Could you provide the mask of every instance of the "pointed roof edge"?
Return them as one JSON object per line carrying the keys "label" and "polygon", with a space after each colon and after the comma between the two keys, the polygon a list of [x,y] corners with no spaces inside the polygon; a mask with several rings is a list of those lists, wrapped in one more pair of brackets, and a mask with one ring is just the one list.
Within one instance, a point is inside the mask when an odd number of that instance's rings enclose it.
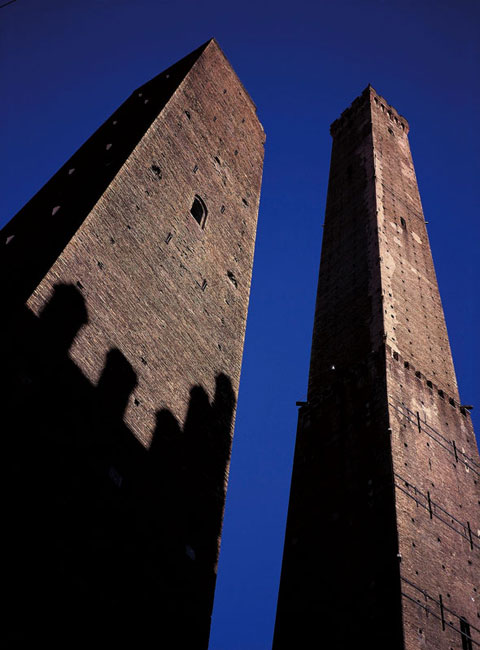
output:
{"label": "pointed roof edge", "polygon": [[[133,95],[146,88],[159,82],[170,78],[173,72],[176,76],[176,86],[180,85],[180,84],[201,56],[213,39],[210,39],[200,46],[172,64],[168,67],[164,69],[153,77],[134,89],[131,95]],[[172,95],[174,91],[172,87]]]}
{"label": "pointed roof edge", "polygon": [[216,39],[216,38],[212,37],[207,41],[205,45],[205,50],[209,45],[214,44],[217,48],[234,74],[237,79],[247,98],[252,105],[256,113],[257,111],[257,107],[251,96],[238,76],[238,75]]}
{"label": "pointed roof edge", "polygon": [[206,50],[212,45],[216,47],[235,76],[246,97],[251,104],[255,112],[257,112],[257,107],[247,90],[238,76],[235,70],[215,38],[211,37],[205,42],[197,48],[135,89],[130,96],[137,94],[141,91],[145,90],[159,82],[168,79],[169,75],[176,75],[176,83],[172,85],[169,99],[176,89],[182,82]]}

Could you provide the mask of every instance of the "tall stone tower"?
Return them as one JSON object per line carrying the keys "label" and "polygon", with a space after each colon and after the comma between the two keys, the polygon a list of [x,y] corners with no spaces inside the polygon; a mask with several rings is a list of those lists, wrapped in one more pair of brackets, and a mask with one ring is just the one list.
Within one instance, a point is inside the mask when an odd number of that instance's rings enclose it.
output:
{"label": "tall stone tower", "polygon": [[407,134],[408,122],[369,86],[331,127],[333,145],[316,308],[307,401],[300,408],[274,643],[275,650],[308,647],[350,649],[364,645],[370,649],[409,650],[472,650],[480,645],[480,462],[468,409],[461,405]]}
{"label": "tall stone tower", "polygon": [[26,647],[43,639],[51,647],[129,647],[207,648],[250,286],[263,160],[264,134],[253,103],[213,39],[133,93],[1,232],[2,296],[7,307],[2,323],[3,371],[8,384],[2,409],[4,455],[4,542],[2,578],[6,608],[1,635],[5,647]]}

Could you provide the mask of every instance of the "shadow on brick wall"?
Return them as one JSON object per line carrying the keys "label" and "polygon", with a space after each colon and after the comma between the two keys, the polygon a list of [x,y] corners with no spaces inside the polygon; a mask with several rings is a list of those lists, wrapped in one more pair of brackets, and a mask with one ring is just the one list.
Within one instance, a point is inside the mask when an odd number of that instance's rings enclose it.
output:
{"label": "shadow on brick wall", "polygon": [[143,447],[122,419],[138,379],[134,368],[117,348],[109,350],[98,385],[93,385],[67,355],[78,330],[89,321],[83,295],[72,285],[58,285],[39,318],[23,307],[2,326],[4,346],[3,372],[6,388],[2,410],[3,430],[3,524],[4,538],[2,582],[8,604],[1,635],[3,647],[27,647],[44,640],[51,647],[88,647],[121,645],[201,648],[207,648],[215,578],[215,565],[223,511],[225,474],[230,451],[230,432],[236,399],[228,376],[218,375],[213,403],[201,386],[193,386],[183,430],[169,409],[158,411],[150,449]]}

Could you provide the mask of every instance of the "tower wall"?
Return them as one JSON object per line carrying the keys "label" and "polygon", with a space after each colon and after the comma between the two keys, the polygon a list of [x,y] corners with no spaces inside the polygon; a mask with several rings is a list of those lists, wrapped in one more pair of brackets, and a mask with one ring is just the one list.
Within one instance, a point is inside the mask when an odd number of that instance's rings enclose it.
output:
{"label": "tower wall", "polygon": [[[227,373],[236,392],[238,386],[251,276],[263,157],[263,134],[253,105],[220,50],[212,42],[203,53],[116,174],[83,223],[28,300],[27,305],[38,315],[58,282],[80,285],[89,313],[89,324],[76,338],[69,353],[88,378],[96,383],[101,371],[105,350],[114,345],[141,370],[135,396],[140,403],[136,408],[132,398],[124,419],[143,443],[147,445],[155,422],[155,409],[165,406],[183,423],[191,386],[201,384],[213,397],[216,374]],[[196,194],[202,198],[208,211],[204,227],[200,227],[190,213]],[[143,103],[151,98],[143,88],[138,99]],[[117,120],[118,137],[121,141],[121,122]],[[111,152],[118,143],[111,137]]]}
{"label": "tower wall", "polygon": [[[461,406],[442,308],[411,156],[406,135],[408,130],[405,120],[379,96],[371,90],[378,220],[386,342],[388,406],[392,436],[392,451],[402,587],[402,602],[406,648],[429,647],[434,648],[469,647],[468,642],[480,643],[477,591],[480,570],[479,505],[479,457],[469,413]],[[467,623],[472,642],[460,633]]]}
{"label": "tower wall", "polygon": [[307,404],[301,402],[274,641],[274,649],[294,647],[317,637],[319,647],[352,648],[360,637],[372,648],[469,648],[478,636],[475,578],[479,573],[477,514],[479,499],[477,477],[479,459],[468,411],[461,406],[407,135],[408,123],[369,86],[332,126],[333,145],[314,328]]}
{"label": "tower wall", "polygon": [[[52,646],[73,647],[91,642],[146,647],[152,642],[179,648],[207,648],[250,286],[263,159],[264,134],[252,102],[214,40],[137,90],[2,232],[5,283],[9,272],[11,313],[3,328],[3,340],[9,344],[5,373],[11,380],[4,404],[9,433],[7,451],[13,461],[5,480],[8,493],[14,495],[8,508],[10,564],[6,571],[10,622],[2,631],[7,640],[48,640]],[[26,599],[23,585],[31,586]]]}

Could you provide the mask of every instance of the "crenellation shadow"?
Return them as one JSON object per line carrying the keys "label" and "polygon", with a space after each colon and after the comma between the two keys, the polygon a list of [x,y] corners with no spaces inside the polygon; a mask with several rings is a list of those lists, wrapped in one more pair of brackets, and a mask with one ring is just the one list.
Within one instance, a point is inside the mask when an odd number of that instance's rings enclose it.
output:
{"label": "crenellation shadow", "polygon": [[2,474],[4,547],[2,581],[7,602],[5,620],[0,637],[3,647],[20,647],[46,640],[50,647],[79,647],[128,643],[142,648],[154,643],[160,647],[207,648],[225,494],[225,477],[229,458],[235,398],[229,377],[219,374],[212,403],[202,386],[192,386],[184,428],[167,408],[158,411],[150,448],[146,449],[124,422],[125,411],[138,379],[136,371],[118,348],[109,350],[97,385],[92,384],[68,355],[78,331],[89,322],[84,298],[74,285],[56,285],[52,297],[38,317],[24,306],[13,311],[2,325],[4,348],[3,453]]}

